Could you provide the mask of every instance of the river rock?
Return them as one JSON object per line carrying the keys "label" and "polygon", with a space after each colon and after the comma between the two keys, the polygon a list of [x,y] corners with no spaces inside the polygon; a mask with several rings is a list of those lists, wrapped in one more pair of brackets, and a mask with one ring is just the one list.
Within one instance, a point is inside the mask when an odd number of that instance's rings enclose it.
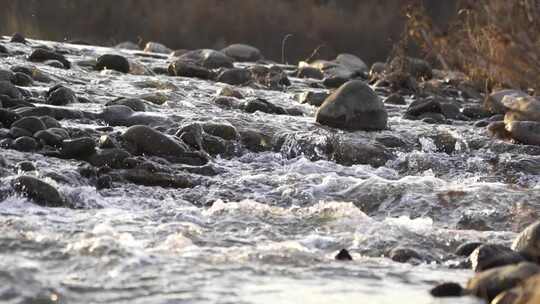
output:
{"label": "river rock", "polygon": [[514,98],[518,98],[523,97],[527,98],[531,96],[522,91],[518,90],[501,90],[492,93],[486,98],[483,105],[484,105],[485,110],[492,114],[505,114],[508,109],[503,103],[503,99],[507,96]]}
{"label": "river rock", "polygon": [[384,101],[384,104],[403,105],[406,105],[406,101],[404,97],[402,95],[396,94],[391,94],[391,95],[387,97]]}
{"label": "river rock", "polygon": [[422,261],[423,259],[416,251],[409,248],[398,247],[393,249],[392,249],[389,254],[390,259],[391,259],[396,262],[401,263],[406,263],[412,260]]}
{"label": "river rock", "polygon": [[502,292],[509,290],[533,276],[540,273],[540,266],[529,262],[525,262],[517,265],[512,265],[494,268],[489,270],[478,273],[467,283],[467,288],[472,294],[489,302]]}
{"label": "river rock", "polygon": [[22,116],[17,113],[10,110],[0,108],[0,123],[6,127],[6,128],[10,128],[13,123],[18,120],[21,119]]}
{"label": "river rock", "polygon": [[233,126],[228,124],[216,123],[204,123],[202,126],[204,132],[214,136],[216,136],[226,140],[234,140],[238,138],[239,136],[237,129]]}
{"label": "river rock", "polygon": [[132,156],[130,153],[122,149],[116,148],[111,149],[101,149],[97,150],[92,154],[84,159],[94,167],[103,167],[105,166],[116,169],[124,167],[124,160]]}
{"label": "river rock", "polygon": [[261,98],[254,98],[256,99],[251,99],[246,102],[242,107],[245,112],[250,113],[254,113],[258,111],[261,112],[271,114],[275,114],[282,115],[287,114],[286,110],[281,107],[275,105]]}
{"label": "river rock", "polygon": [[44,62],[48,60],[56,60],[62,63],[62,64],[65,69],[69,69],[71,66],[71,64],[62,54],[52,51],[41,48],[39,48],[34,50],[28,59],[29,61],[38,62]]}
{"label": "river rock", "polygon": [[180,59],[171,63],[168,68],[168,73],[170,76],[187,77],[192,77],[204,79],[211,79],[214,77],[214,73],[208,69],[191,62]]}
{"label": "river rock", "polygon": [[325,92],[306,91],[297,95],[297,101],[303,104],[308,104],[317,107],[321,106],[324,101],[329,97],[329,94]]}
{"label": "river rock", "polygon": [[308,78],[321,80],[325,77],[321,70],[310,66],[300,66],[297,71],[295,75],[296,77],[301,78]]}
{"label": "river rock", "polygon": [[12,146],[13,149],[23,152],[29,152],[37,150],[39,146],[37,142],[34,138],[27,136],[21,136],[14,140]]}
{"label": "river rock", "polygon": [[503,266],[519,263],[525,261],[524,257],[518,253],[509,248],[504,246],[498,245],[485,244],[480,246],[473,251],[470,256],[470,259],[473,271],[479,272],[493,268]]}
{"label": "river rock", "polygon": [[467,242],[462,244],[456,249],[455,254],[459,256],[463,256],[467,257],[471,255],[474,251],[474,250],[483,245],[483,243],[479,242]]}
{"label": "river rock", "polygon": [[23,97],[22,92],[16,88],[11,82],[5,81],[0,81],[0,95],[6,95],[14,99],[22,99]]}
{"label": "river rock", "polygon": [[350,54],[339,54],[334,61],[335,62],[345,67],[349,70],[354,73],[367,73],[369,70],[368,66],[358,57],[354,55]]}
{"label": "river rock", "polygon": [[24,117],[14,122],[11,126],[11,127],[15,127],[23,129],[27,131],[32,135],[37,132],[48,128],[46,126],[40,118],[33,116],[27,116],[29,117]]}
{"label": "river rock", "polygon": [[51,105],[60,106],[66,105],[78,102],[77,97],[74,91],[66,87],[58,85],[50,89],[47,93],[47,103]]}
{"label": "river rock", "polygon": [[512,249],[519,252],[523,254],[529,258],[535,261],[540,262],[540,221],[537,221],[529,226],[519,234],[515,240],[512,245]]}
{"label": "river rock", "polygon": [[490,304],[535,304],[540,303],[540,275],[536,275],[527,279],[519,285],[512,289],[498,295]]}
{"label": "river rock", "polygon": [[60,151],[65,157],[74,158],[87,155],[94,154],[96,145],[94,139],[87,137],[80,138],[69,140],[62,140]]}
{"label": "river rock", "polygon": [[55,147],[57,146],[61,146],[62,141],[69,138],[69,134],[66,130],[59,128],[50,128],[45,130],[37,132],[34,135],[35,138],[39,140],[44,144]]}
{"label": "river rock", "polygon": [[335,256],[335,260],[342,261],[352,261],[353,259],[348,250],[344,249],[343,249],[338,252],[339,253]]}
{"label": "river rock", "polygon": [[158,53],[163,54],[169,54],[173,51],[171,49],[160,43],[154,42],[149,42],[145,45],[144,52]]}
{"label": "river rock", "polygon": [[141,125],[137,125],[129,128],[122,134],[122,138],[128,142],[134,145],[138,153],[140,153],[170,158],[178,157],[185,153],[188,149],[183,143],[176,141],[167,135],[164,134],[149,127]]}
{"label": "river rock", "polygon": [[361,130],[369,131],[382,130],[386,128],[388,116],[384,105],[372,89],[367,85],[361,81],[349,81],[326,99],[317,112],[316,117],[316,121],[321,124],[333,127],[352,131]]}
{"label": "river rock", "polygon": [[107,69],[111,70],[115,70],[119,72],[125,73],[129,73],[130,69],[130,64],[128,60],[124,57],[119,55],[113,54],[106,54],[98,57],[96,65],[96,69],[99,70]]}
{"label": "river rock", "polygon": [[233,44],[221,50],[221,52],[239,62],[255,62],[263,58],[262,57],[260,50],[252,46],[244,44]]}
{"label": "river rock", "polygon": [[12,181],[12,187],[18,192],[28,197],[33,200],[36,204],[47,207],[67,207],[67,201],[59,191],[53,186],[35,177],[23,175],[24,176],[20,176]]}
{"label": "river rock", "polygon": [[15,43],[21,43],[26,44],[27,42],[24,36],[20,33],[14,33],[11,38],[10,42]]}
{"label": "river rock", "polygon": [[197,65],[204,67],[208,69],[229,68],[233,68],[233,59],[221,52],[209,49],[202,49],[190,51],[186,53],[179,57],[181,61],[185,61],[194,63]]}
{"label": "river rock", "polygon": [[121,98],[108,102],[104,105],[107,106],[120,105],[130,107],[133,111],[138,112],[145,112],[146,110],[146,105],[145,101],[139,98]]}
{"label": "river rock", "polygon": [[251,73],[249,70],[241,68],[231,68],[233,69],[228,69],[221,72],[217,77],[216,81],[224,83],[231,85],[242,85],[247,83],[251,81],[252,79]]}
{"label": "river rock", "polygon": [[244,97],[241,92],[233,87],[229,86],[225,86],[219,90],[218,95],[219,96],[229,97],[233,97],[239,99],[243,99]]}
{"label": "river rock", "polygon": [[443,283],[439,285],[430,290],[430,294],[434,297],[438,298],[445,297],[461,297],[463,294],[463,290],[462,286],[456,283]]}
{"label": "river rock", "polygon": [[540,145],[540,122],[530,121],[513,121],[505,124],[505,128],[508,133],[510,137],[524,144],[529,145]]}

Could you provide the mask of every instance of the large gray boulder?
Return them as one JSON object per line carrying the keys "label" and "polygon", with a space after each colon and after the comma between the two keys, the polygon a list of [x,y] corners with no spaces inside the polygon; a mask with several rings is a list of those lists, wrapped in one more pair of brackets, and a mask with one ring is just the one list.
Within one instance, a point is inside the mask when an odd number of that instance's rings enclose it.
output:
{"label": "large gray boulder", "polygon": [[255,62],[263,58],[262,57],[260,50],[252,46],[244,44],[233,44],[221,50],[221,52],[232,58],[236,61],[241,62]]}
{"label": "large gray boulder", "polygon": [[339,54],[334,61],[335,62],[343,66],[344,66],[352,72],[359,73],[366,73],[370,70],[369,69],[365,62],[363,61],[358,57],[354,55],[350,54]]}
{"label": "large gray boulder", "polygon": [[316,117],[316,121],[321,124],[336,128],[353,131],[359,130],[372,131],[386,129],[388,117],[384,104],[372,89],[368,85],[361,81],[354,80],[346,83],[326,99],[317,112]]}

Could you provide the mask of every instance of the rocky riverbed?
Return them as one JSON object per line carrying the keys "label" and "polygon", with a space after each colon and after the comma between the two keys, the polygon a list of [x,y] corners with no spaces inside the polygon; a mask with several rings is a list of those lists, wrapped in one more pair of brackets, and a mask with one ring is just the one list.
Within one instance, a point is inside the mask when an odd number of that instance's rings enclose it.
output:
{"label": "rocky riverbed", "polygon": [[487,97],[479,93],[458,73],[434,70],[424,61],[407,57],[405,73],[390,73],[392,64],[375,63],[370,69],[359,58],[345,53],[332,60],[283,66],[265,59],[256,48],[237,44],[222,50],[169,50],[158,44],[149,44],[144,52],[128,42],[116,48],[32,40],[17,35],[0,39],[0,283],[0,299],[7,303],[341,303],[435,303],[483,303],[473,296],[434,300],[428,290],[449,280],[465,287],[477,264],[467,256],[483,243],[501,247],[488,258],[509,254],[503,265],[526,261],[506,252],[519,232],[538,219],[539,203],[540,149],[537,131],[540,111],[535,99],[520,91],[501,91]]}

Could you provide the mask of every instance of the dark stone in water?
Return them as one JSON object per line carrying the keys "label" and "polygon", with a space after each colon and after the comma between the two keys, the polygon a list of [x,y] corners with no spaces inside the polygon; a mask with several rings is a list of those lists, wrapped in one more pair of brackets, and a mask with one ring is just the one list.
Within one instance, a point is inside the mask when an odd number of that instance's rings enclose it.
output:
{"label": "dark stone in water", "polygon": [[513,264],[517,264],[521,262],[525,261],[525,259],[522,255],[515,251],[507,247],[500,245],[496,245],[486,244],[477,248],[471,253],[470,258],[473,271],[478,272],[484,271],[489,269]]}
{"label": "dark stone in water", "polygon": [[298,95],[297,98],[298,102],[302,103],[303,104],[307,104],[318,107],[321,106],[324,101],[328,98],[329,94],[325,92],[318,92],[308,91]]}
{"label": "dark stone in water", "polygon": [[16,164],[16,166],[17,170],[20,171],[24,172],[35,171],[36,169],[36,168],[32,162],[28,161],[23,161]]}
{"label": "dark stone in water", "polygon": [[58,85],[50,89],[46,94],[47,98],[47,103],[51,105],[61,106],[69,104],[78,102],[76,95],[74,91],[66,87]]}
{"label": "dark stone in water", "polygon": [[298,69],[295,76],[299,78],[308,78],[321,80],[324,78],[324,74],[321,70],[314,67],[308,66],[303,66]]}
{"label": "dark stone in water", "polygon": [[50,128],[60,128],[62,127],[60,123],[54,118],[50,116],[41,116],[40,119],[45,125],[47,129]]}
{"label": "dark stone in water", "polygon": [[105,69],[114,70],[124,73],[129,73],[130,69],[130,65],[128,60],[124,57],[119,55],[113,54],[106,54],[101,56],[97,59],[96,68],[97,70],[101,70]]}
{"label": "dark stone in water", "polygon": [[226,140],[234,140],[238,138],[239,136],[238,132],[234,126],[226,124],[212,123],[206,123],[202,125],[204,132],[208,133],[208,134],[216,136],[222,138]]}
{"label": "dark stone in water", "polygon": [[316,121],[321,124],[336,128],[354,131],[360,130],[373,131],[386,129],[388,116],[383,103],[375,93],[368,85],[361,81],[349,81],[327,98],[316,113]]}
{"label": "dark stone in water", "polygon": [[15,43],[21,43],[26,44],[27,42],[24,36],[20,33],[14,33],[11,38],[10,42]]}
{"label": "dark stone in water", "polygon": [[275,105],[261,98],[255,98],[257,99],[252,99],[246,102],[243,108],[244,111],[250,113],[254,113],[258,111],[265,113],[282,115],[287,114],[286,110],[281,107]]}
{"label": "dark stone in water", "polygon": [[30,132],[24,129],[16,127],[11,127],[9,131],[9,136],[14,139],[25,136],[28,137],[32,137],[33,134]]}
{"label": "dark stone in water", "polygon": [[96,182],[96,189],[99,190],[104,189],[108,189],[112,188],[112,179],[110,175],[103,175],[99,177]]}
{"label": "dark stone in water", "polygon": [[32,135],[39,131],[47,129],[46,125],[44,124],[42,120],[37,117],[33,116],[28,116],[20,119],[14,122],[11,126],[12,127],[19,128],[23,129],[27,131]]}
{"label": "dark stone in water", "polygon": [[242,85],[252,81],[252,79],[251,72],[248,70],[240,68],[232,68],[234,69],[229,69],[225,70],[218,75],[216,81],[232,85]]}
{"label": "dark stone in water", "polygon": [[48,60],[56,60],[62,63],[65,69],[69,69],[71,66],[71,64],[62,54],[52,51],[41,48],[39,48],[34,50],[28,59],[29,61],[38,62],[44,62]]}
{"label": "dark stone in water", "polygon": [[5,109],[1,109],[0,107],[0,123],[2,123],[5,127],[10,128],[12,124],[16,121],[18,121],[21,117],[20,115],[12,111]]}
{"label": "dark stone in water", "polygon": [[384,104],[403,105],[406,105],[406,101],[404,97],[402,95],[396,94],[391,94],[391,95],[387,97],[384,101]]}
{"label": "dark stone in water", "polygon": [[182,175],[175,175],[166,173],[158,172],[153,172],[148,170],[142,169],[129,169],[121,171],[121,177],[128,181],[138,185],[151,186],[158,186],[166,188],[191,188],[196,185],[186,176]]}
{"label": "dark stone in water", "polygon": [[62,141],[60,152],[67,157],[79,157],[89,155],[95,153],[95,145],[96,147],[95,141],[91,138],[87,137],[77,138],[78,139],[66,140]]}
{"label": "dark stone in water", "polygon": [[430,290],[430,294],[434,297],[440,298],[441,297],[459,297],[463,296],[463,289],[460,284],[454,283],[443,283],[439,285]]}
{"label": "dark stone in water", "polygon": [[455,254],[459,256],[467,256],[467,257],[477,248],[483,245],[483,243],[479,242],[469,242],[461,244],[457,249],[456,248]]}
{"label": "dark stone in water", "polygon": [[198,65],[194,63],[181,60],[177,60],[170,64],[168,68],[168,73],[170,76],[187,77],[191,78],[192,77],[204,79],[211,79],[214,77],[214,73],[208,69]]}
{"label": "dark stone in water", "polygon": [[21,136],[23,137],[19,137],[13,142],[12,147],[14,149],[23,152],[29,152],[37,150],[39,146],[37,142],[34,138],[27,136]]}
{"label": "dark stone in water", "polygon": [[36,204],[47,207],[65,207],[68,205],[65,199],[62,195],[56,188],[49,184],[37,178],[30,176],[20,176],[12,181],[12,185],[15,190],[16,191],[28,197],[33,200]]}
{"label": "dark stone in water", "polygon": [[102,149],[98,150],[91,155],[85,158],[87,162],[96,167],[102,167],[106,166],[112,168],[123,168],[124,164],[123,163],[125,159],[131,156],[131,154],[124,150],[115,148],[116,149]]}
{"label": "dark stone in water", "polygon": [[349,252],[345,249],[343,249],[339,251],[339,252],[335,257],[336,260],[341,261],[352,261],[353,259]]}
{"label": "dark stone in water", "polygon": [[401,263],[406,263],[414,259],[415,260],[422,260],[422,257],[414,250],[409,248],[405,248],[399,247],[391,250],[389,254],[390,259],[391,259],[396,262]]}
{"label": "dark stone in water", "polygon": [[29,86],[33,84],[33,79],[29,76],[23,73],[18,72],[14,74],[11,80],[12,83],[18,86]]}
{"label": "dark stone in water", "polygon": [[38,139],[44,144],[55,147],[60,147],[63,140],[64,140],[70,137],[67,131],[61,128],[49,128],[49,129],[37,132],[34,135],[35,138]]}
{"label": "dark stone in water", "polygon": [[199,66],[204,67],[208,69],[229,68],[233,68],[233,59],[221,52],[209,49],[202,49],[190,51],[186,53],[179,57],[181,61],[187,62],[191,62]]}
{"label": "dark stone in water", "polygon": [[132,109],[133,111],[138,112],[145,112],[146,110],[146,104],[144,100],[137,98],[120,98],[115,100],[107,102],[104,106],[121,105],[126,106]]}
{"label": "dark stone in water", "polygon": [[252,46],[244,44],[233,44],[221,50],[221,52],[239,62],[255,62],[263,58],[262,57],[260,50]]}
{"label": "dark stone in water", "polygon": [[264,135],[256,131],[252,130],[246,130],[240,132],[241,142],[248,150],[255,152],[260,152],[272,150],[271,139]]}
{"label": "dark stone in water", "polygon": [[10,82],[6,81],[0,81],[0,95],[5,95],[11,97],[9,98],[18,99],[22,99],[23,97],[21,91]]}

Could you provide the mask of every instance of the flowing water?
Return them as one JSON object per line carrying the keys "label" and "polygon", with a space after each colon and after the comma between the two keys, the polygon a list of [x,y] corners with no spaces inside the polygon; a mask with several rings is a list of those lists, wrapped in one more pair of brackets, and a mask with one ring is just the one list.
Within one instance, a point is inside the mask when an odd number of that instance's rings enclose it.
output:
{"label": "flowing water", "polygon": [[[239,129],[254,129],[286,139],[280,150],[257,153],[242,150],[234,157],[212,159],[212,165],[220,174],[205,177],[200,185],[190,189],[169,189],[117,183],[112,189],[98,190],[76,172],[80,162],[9,150],[0,150],[9,165],[25,160],[35,163],[38,176],[53,184],[76,204],[77,209],[41,207],[16,194],[9,194],[0,204],[0,301],[6,303],[381,303],[480,303],[472,298],[434,300],[427,291],[440,282],[452,281],[464,283],[473,273],[466,269],[455,269],[455,248],[466,241],[481,241],[508,244],[520,229],[531,222],[539,208],[538,176],[526,170],[531,150],[489,139],[482,128],[474,128],[469,121],[449,125],[432,125],[401,118],[407,106],[388,106],[390,118],[388,131],[347,133],[318,126],[312,118],[317,108],[296,103],[293,95],[309,88],[306,81],[292,78],[293,84],[286,92],[241,88],[242,94],[265,98],[276,105],[299,108],[305,115],[298,117],[258,113],[252,114],[219,108],[211,101],[223,84],[184,78],[126,75],[110,72],[91,72],[76,65],[70,70],[63,70],[36,63],[39,68],[94,102],[69,106],[96,112],[110,99],[158,92],[167,97],[167,102],[149,109],[157,114],[189,121],[227,122]],[[328,157],[321,148],[336,137],[343,142],[371,142],[385,138],[399,139],[403,144],[392,150],[395,157],[380,167],[356,164],[345,166]],[[68,50],[71,61],[95,58],[111,49],[31,41]],[[389,251],[397,247],[412,248],[422,256],[422,261],[403,264],[388,259]],[[440,152],[434,139],[437,134],[448,134],[456,140],[451,154]],[[147,66],[166,66],[167,59],[141,57],[126,51],[125,55]],[[62,120],[62,126],[93,129],[103,125],[99,122],[84,120]],[[28,64],[22,55],[0,59],[0,68],[6,69],[15,64]],[[350,251],[355,261],[341,262],[333,258],[342,247]],[[1,189],[5,190],[10,180],[22,173],[14,171],[2,178]],[[43,92],[53,85],[36,83],[30,90]],[[29,46],[9,45],[12,50],[30,53]]]}

